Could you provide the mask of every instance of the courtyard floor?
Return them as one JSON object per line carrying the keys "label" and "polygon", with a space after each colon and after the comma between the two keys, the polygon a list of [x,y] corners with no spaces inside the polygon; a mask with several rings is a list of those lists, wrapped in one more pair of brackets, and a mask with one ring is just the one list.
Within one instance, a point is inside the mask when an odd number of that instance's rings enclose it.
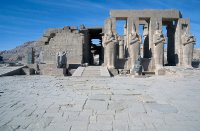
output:
{"label": "courtyard floor", "polygon": [[121,131],[200,131],[200,70],[189,70],[182,70],[182,74],[163,76],[156,76],[140,78],[118,76],[113,78],[93,77],[66,77],[44,76],[34,75],[36,76],[14,76],[0,77],[0,131],[23,131],[27,130],[42,131]]}

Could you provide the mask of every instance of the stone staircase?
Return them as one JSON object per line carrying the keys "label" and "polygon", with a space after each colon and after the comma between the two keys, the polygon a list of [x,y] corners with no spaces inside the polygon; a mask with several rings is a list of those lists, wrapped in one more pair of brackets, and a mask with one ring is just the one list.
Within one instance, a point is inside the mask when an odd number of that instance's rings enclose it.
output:
{"label": "stone staircase", "polygon": [[110,75],[106,67],[98,66],[89,66],[87,67],[80,67],[74,72],[72,76],[76,76],[91,77],[99,77],[103,76],[106,77],[110,77]]}

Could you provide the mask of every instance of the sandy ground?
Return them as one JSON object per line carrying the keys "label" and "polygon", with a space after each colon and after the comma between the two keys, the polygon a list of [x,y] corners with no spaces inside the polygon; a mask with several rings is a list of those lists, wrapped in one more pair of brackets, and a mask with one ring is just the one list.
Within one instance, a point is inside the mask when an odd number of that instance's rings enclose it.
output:
{"label": "sandy ground", "polygon": [[125,77],[104,78],[102,77],[66,77],[44,76],[18,76],[0,77],[0,131],[22,131],[26,130],[43,131],[122,131],[199,131],[200,127],[200,70],[188,69],[178,69],[178,73],[176,75],[164,76],[155,76],[143,78]]}

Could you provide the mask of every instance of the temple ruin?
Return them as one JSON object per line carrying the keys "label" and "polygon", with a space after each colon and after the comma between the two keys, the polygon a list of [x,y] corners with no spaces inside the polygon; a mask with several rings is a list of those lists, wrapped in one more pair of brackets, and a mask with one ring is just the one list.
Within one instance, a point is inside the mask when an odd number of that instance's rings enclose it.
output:
{"label": "temple ruin", "polygon": [[[115,75],[122,72],[126,72],[126,74],[136,74],[140,72],[146,73],[149,72],[153,72],[156,74],[160,74],[166,66],[173,66],[190,67],[192,62],[193,48],[196,40],[190,31],[190,23],[189,19],[184,19],[179,11],[175,10],[110,10],[110,18],[106,19],[103,27],[86,27],[82,24],[80,27],[66,26],[63,28],[54,28],[48,29],[38,41],[35,47],[28,50],[27,60],[28,66],[34,69],[38,74],[63,75],[72,75],[74,71],[80,67],[89,66],[99,66],[104,67],[109,70],[110,73]],[[123,34],[119,35],[117,32],[117,28],[116,23],[119,21],[124,21]],[[94,39],[98,40],[97,44],[92,43]],[[164,50],[166,48],[166,55],[164,58]],[[162,32],[164,28],[166,32]]]}

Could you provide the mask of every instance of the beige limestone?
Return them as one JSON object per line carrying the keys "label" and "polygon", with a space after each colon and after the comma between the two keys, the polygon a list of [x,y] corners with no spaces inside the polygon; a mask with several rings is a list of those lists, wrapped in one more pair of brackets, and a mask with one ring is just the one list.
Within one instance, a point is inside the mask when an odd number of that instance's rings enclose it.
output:
{"label": "beige limestone", "polygon": [[156,69],[162,68],[163,66],[163,62],[164,48],[164,44],[166,40],[165,39],[163,35],[162,31],[161,29],[160,31],[158,26],[157,29],[154,34],[153,36],[154,52],[154,57]]}
{"label": "beige limestone", "polygon": [[[51,67],[51,69],[44,69],[47,70],[51,70],[51,72],[56,72],[56,66],[50,66],[52,65],[56,65],[56,52],[66,52],[67,56],[67,64],[69,64],[69,68],[74,65],[76,70],[81,65],[86,64],[90,66],[94,65],[94,60],[99,59],[99,65],[109,69],[111,71],[118,72],[120,69],[124,72],[130,73],[134,66],[136,60],[141,56],[141,64],[145,72],[162,72],[161,70],[167,66],[176,66],[187,67],[191,66],[193,55],[192,57],[194,45],[196,41],[194,36],[190,32],[190,20],[188,19],[182,18],[182,14],[176,10],[110,10],[110,18],[106,19],[103,27],[97,28],[89,28],[81,25],[79,29],[75,26],[66,26],[63,28],[49,28],[38,41],[34,50],[35,52],[34,64],[39,63],[43,73],[44,67]],[[125,20],[122,35],[117,35],[117,28],[116,24],[118,20]],[[167,44],[167,54],[164,63],[164,44]],[[99,39],[99,45],[92,45],[92,39]],[[163,34],[163,27],[166,27],[166,34]],[[143,31],[141,32],[140,27],[143,26]]]}
{"label": "beige limestone", "polygon": [[129,35],[129,48],[130,52],[131,64],[131,68],[135,67],[134,66],[134,64],[136,60],[140,54],[140,48],[141,38],[136,31],[135,24],[132,25],[133,27],[132,31]]}
{"label": "beige limestone", "polygon": [[194,37],[195,36],[193,36],[189,33],[188,32],[188,27],[187,29],[184,33],[181,38],[182,42],[183,50],[183,62],[184,66],[188,67],[188,66],[190,67],[191,66],[193,53],[194,44],[196,41]]}

